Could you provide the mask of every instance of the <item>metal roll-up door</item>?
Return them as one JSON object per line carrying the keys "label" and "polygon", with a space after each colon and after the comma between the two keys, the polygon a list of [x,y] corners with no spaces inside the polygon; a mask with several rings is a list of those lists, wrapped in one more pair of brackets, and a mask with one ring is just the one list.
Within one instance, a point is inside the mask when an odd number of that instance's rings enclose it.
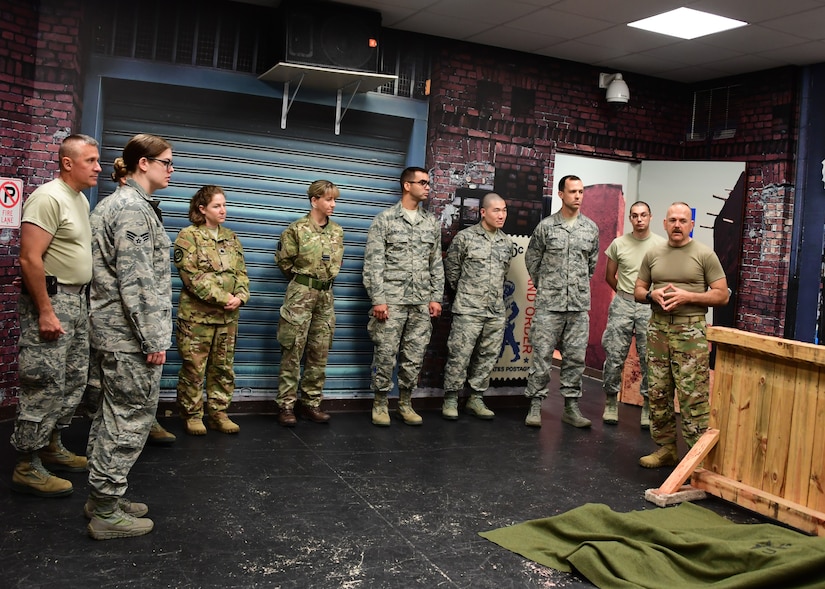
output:
{"label": "metal roll-up door", "polygon": [[[188,202],[197,189],[204,184],[217,184],[226,190],[228,209],[226,226],[237,233],[243,245],[251,286],[251,301],[242,309],[235,361],[237,399],[271,398],[276,390],[281,352],[276,337],[279,312],[287,282],[273,261],[279,234],[289,223],[308,212],[307,186],[315,179],[326,178],[339,186],[341,193],[333,219],[345,229],[345,253],[343,267],[334,287],[337,324],[328,366],[325,394],[330,397],[347,397],[368,391],[372,346],[365,328],[370,304],[362,285],[363,254],[368,227],[375,215],[399,199],[398,178],[405,164],[411,129],[410,119],[353,110],[347,113],[345,129],[337,137],[332,130],[333,108],[295,102],[291,108],[288,129],[280,129],[280,101],[261,97],[138,82],[107,80],[104,90],[102,155],[105,179],[97,192],[103,198],[115,189],[108,177],[112,163],[131,136],[141,132],[153,133],[172,141],[175,171],[169,187],[155,194],[161,201],[165,224],[172,241],[188,223]],[[162,376],[163,398],[173,398],[180,362],[174,343]],[[173,295],[176,308],[181,283],[173,267]]]}

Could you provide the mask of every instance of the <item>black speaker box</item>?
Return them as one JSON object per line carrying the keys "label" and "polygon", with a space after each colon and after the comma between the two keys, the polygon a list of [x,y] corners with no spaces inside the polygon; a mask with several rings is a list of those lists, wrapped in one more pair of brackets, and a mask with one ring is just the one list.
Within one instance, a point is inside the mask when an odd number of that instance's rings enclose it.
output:
{"label": "black speaker box", "polygon": [[282,54],[279,61],[290,63],[332,67],[338,69],[374,72],[378,71],[380,45],[381,13],[370,9],[331,2],[285,2],[279,10]]}

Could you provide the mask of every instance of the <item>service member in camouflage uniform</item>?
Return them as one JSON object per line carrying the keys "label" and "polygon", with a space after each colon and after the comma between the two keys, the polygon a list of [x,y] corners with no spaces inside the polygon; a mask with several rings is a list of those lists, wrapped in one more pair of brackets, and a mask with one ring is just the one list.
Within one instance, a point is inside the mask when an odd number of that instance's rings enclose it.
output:
{"label": "service member in camouflage uniform", "polygon": [[640,424],[643,429],[649,429],[649,410],[646,353],[646,333],[651,311],[649,305],[636,302],[633,294],[640,264],[646,252],[657,245],[665,244],[665,239],[650,231],[651,212],[648,204],[641,201],[631,204],[629,218],[632,225],[632,231],[613,240],[605,252],[607,259],[605,280],[616,293],[609,307],[606,327],[602,337],[602,343],[606,356],[603,368],[603,385],[606,395],[603,422],[610,424],[618,424],[618,395],[621,389],[623,368],[634,336],[641,371],[640,390],[643,400]]}
{"label": "service member in camouflage uniform", "polygon": [[683,437],[688,446],[692,447],[707,429],[709,412],[709,356],[705,316],[710,306],[725,306],[729,301],[729,293],[723,268],[713,250],[689,237],[694,225],[690,205],[678,202],[669,207],[664,223],[668,238],[667,242],[650,250],[645,256],[640,267],[634,293],[637,301],[651,303],[653,311],[647,333],[647,349],[651,436],[660,449],[640,459],[640,465],[649,469],[677,464],[676,421],[674,402],[674,390],[678,397]]}
{"label": "service member in camouflage uniform", "polygon": [[420,425],[423,421],[411,406],[412,391],[416,385],[432,330],[432,318],[440,316],[444,285],[444,272],[441,251],[441,228],[436,218],[422,209],[419,205],[428,198],[430,187],[429,173],[423,168],[411,167],[403,171],[400,178],[402,197],[398,203],[376,216],[369,229],[365,251],[363,282],[373,305],[367,329],[374,344],[371,385],[374,396],[372,423],[381,426],[390,426],[387,397],[392,388],[392,377],[398,357],[399,415],[407,425]]}
{"label": "service member in camouflage uniform", "polygon": [[128,473],[143,449],[157,409],[162,366],[166,360],[166,351],[171,344],[172,320],[171,278],[169,253],[172,244],[163,227],[158,201],[150,195],[167,186],[173,171],[171,144],[159,137],[140,133],[131,139],[123,149],[123,164],[128,171],[126,184],[98,203],[91,215],[93,270],[91,293],[91,344],[99,351],[102,399],[90,430],[88,447],[90,496],[83,510],[90,519],[87,532],[96,540],[144,535],[153,529],[153,521],[143,517],[148,511],[147,505],[125,500]]}
{"label": "service member in camouflage uniform", "polygon": [[562,202],[560,211],[542,220],[533,232],[525,254],[525,262],[530,277],[537,291],[534,316],[530,334],[533,351],[525,392],[531,403],[525,424],[532,427],[541,427],[541,404],[547,394],[547,387],[550,380],[553,354],[557,347],[561,353],[560,392],[564,399],[562,421],[576,427],[589,427],[592,423],[580,413],[578,401],[582,394],[581,385],[589,332],[590,281],[596,266],[599,248],[599,230],[594,222],[580,213],[584,189],[581,179],[568,174],[559,181],[559,196]]}
{"label": "service member in camouflage uniform", "polygon": [[60,435],[62,429],[68,427],[85,389],[89,355],[88,311],[85,291],[92,276],[91,236],[88,201],[80,191],[96,185],[100,168],[97,140],[84,135],[69,135],[62,143],[58,153],[59,177],[37,188],[26,201],[23,208],[20,244],[20,261],[23,291],[19,300],[20,335],[19,340],[19,365],[20,395],[11,443],[18,453],[11,486],[13,490],[43,497],[65,496],[73,491],[72,483],[51,474],[47,468],[56,471],[81,472],[86,471],[87,459],[63,448]]}
{"label": "service member in camouflage uniform", "polygon": [[[343,258],[343,229],[331,219],[340,190],[332,183],[326,180],[313,181],[307,191],[311,209],[308,214],[290,224],[280,236],[275,258],[278,266],[290,281],[280,313],[278,336],[282,354],[279,377],[279,390],[277,400],[279,411],[278,421],[282,426],[291,427],[296,424],[295,411],[300,389],[303,397],[297,409],[300,415],[316,423],[327,423],[330,415],[320,410],[328,356],[334,333],[335,321],[333,290],[333,282],[340,270]],[[300,365],[303,355],[304,359],[303,376]]]}
{"label": "service member in camouflage uniform", "polygon": [[455,292],[452,308],[452,325],[447,344],[448,356],[445,368],[442,416],[453,421],[458,418],[457,406],[459,394],[467,383],[472,391],[464,409],[481,419],[493,419],[494,413],[484,403],[483,394],[489,386],[490,376],[500,353],[507,319],[504,301],[504,283],[512,260],[513,242],[502,230],[507,217],[506,203],[498,194],[490,192],[483,197],[480,205],[481,221],[477,224],[460,231],[451,242],[444,263],[446,281]]}
{"label": "service member in camouflage uniform", "polygon": [[234,434],[241,428],[226,415],[233,395],[235,379],[234,358],[240,308],[249,300],[249,283],[241,244],[234,232],[222,226],[226,218],[226,199],[223,189],[214,185],[207,185],[200,188],[191,199],[188,218],[193,224],[181,230],[174,244],[174,262],[182,282],[177,318],[176,342],[182,362],[178,376],[177,402],[186,433],[193,435],[205,435],[203,393],[205,384],[209,427],[223,433]]}

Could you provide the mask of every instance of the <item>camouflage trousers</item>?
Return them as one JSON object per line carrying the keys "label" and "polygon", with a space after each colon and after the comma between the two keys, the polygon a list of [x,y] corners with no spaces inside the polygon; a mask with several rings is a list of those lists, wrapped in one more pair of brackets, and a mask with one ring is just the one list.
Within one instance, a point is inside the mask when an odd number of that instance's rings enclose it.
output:
{"label": "camouflage trousers", "polygon": [[428,304],[412,305],[400,305],[388,304],[389,318],[384,321],[376,320],[373,316],[369,319],[367,330],[375,346],[371,368],[371,390],[375,392],[388,393],[392,390],[392,376],[398,360],[398,387],[400,391],[411,392],[416,386],[426,350],[432,331],[432,321],[429,314]]}
{"label": "camouflage trousers", "polygon": [[607,394],[614,395],[620,393],[622,381],[622,373],[634,334],[641,375],[640,392],[643,397],[648,397],[648,384],[646,350],[647,330],[651,314],[651,309],[649,305],[627,300],[618,294],[613,299],[609,307],[606,327],[601,340],[606,356],[603,368],[603,387]]}
{"label": "camouflage trousers", "polygon": [[504,316],[490,317],[456,314],[452,316],[452,324],[447,344],[448,356],[444,371],[444,391],[462,391],[466,382],[473,391],[483,393],[489,386],[491,373],[497,361],[504,335],[506,320]]}
{"label": "camouflage trousers", "polygon": [[678,398],[683,438],[691,448],[708,427],[709,409],[709,353],[706,335],[706,323],[704,319],[686,324],[673,324],[657,319],[655,314],[649,325],[647,336],[647,348],[651,437],[659,445],[676,443],[676,421],[674,399],[674,392]]}
{"label": "camouflage trousers", "polygon": [[[318,407],[322,400],[322,393],[325,382],[328,357],[334,334],[335,322],[334,305],[332,291],[321,291],[293,282],[288,287],[278,326],[278,340],[281,346],[281,359],[279,377],[279,388],[276,402],[279,407],[292,408],[298,399],[299,389],[303,397],[302,402],[309,406]],[[301,363],[302,357],[304,362],[303,374],[301,370]]]}
{"label": "camouflage trousers", "polygon": [[235,380],[234,359],[238,328],[237,321],[226,324],[205,324],[178,319],[176,333],[177,346],[182,362],[178,376],[177,393],[177,402],[181,418],[204,417],[204,380],[207,400],[207,410],[209,414],[227,410],[233,397]]}
{"label": "camouflage trousers", "polygon": [[525,393],[526,397],[546,398],[548,385],[550,381],[554,350],[558,349],[562,357],[560,375],[560,394],[566,398],[577,398],[582,396],[581,384],[585,365],[585,358],[589,332],[589,311],[578,311],[556,312],[537,310],[534,316],[529,336],[533,349]]}
{"label": "camouflage trousers", "polygon": [[51,297],[51,303],[65,333],[53,341],[42,341],[39,332],[39,315],[30,297],[24,294],[19,296],[19,313],[20,329],[18,362],[19,366],[20,393],[16,419],[11,440],[12,447],[21,452],[30,452],[47,446],[53,429],[68,427],[83,395],[87,379],[89,356],[89,334],[88,309],[85,295],[59,292]]}
{"label": "camouflage trousers", "polygon": [[159,397],[162,366],[146,364],[146,355],[139,353],[114,352],[101,351],[98,356],[100,363],[101,388],[102,392],[100,405],[91,425],[87,450],[90,492],[94,497],[123,497],[128,486],[127,476],[142,451],[154,419]]}

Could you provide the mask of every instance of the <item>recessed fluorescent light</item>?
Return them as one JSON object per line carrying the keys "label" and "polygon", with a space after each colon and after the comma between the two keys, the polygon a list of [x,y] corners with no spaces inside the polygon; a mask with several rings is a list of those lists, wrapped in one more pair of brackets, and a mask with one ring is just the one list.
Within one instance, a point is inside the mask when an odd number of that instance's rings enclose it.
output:
{"label": "recessed fluorescent light", "polygon": [[683,7],[671,11],[630,23],[629,26],[684,39],[692,39],[719,32],[736,28],[747,25],[748,23]]}

